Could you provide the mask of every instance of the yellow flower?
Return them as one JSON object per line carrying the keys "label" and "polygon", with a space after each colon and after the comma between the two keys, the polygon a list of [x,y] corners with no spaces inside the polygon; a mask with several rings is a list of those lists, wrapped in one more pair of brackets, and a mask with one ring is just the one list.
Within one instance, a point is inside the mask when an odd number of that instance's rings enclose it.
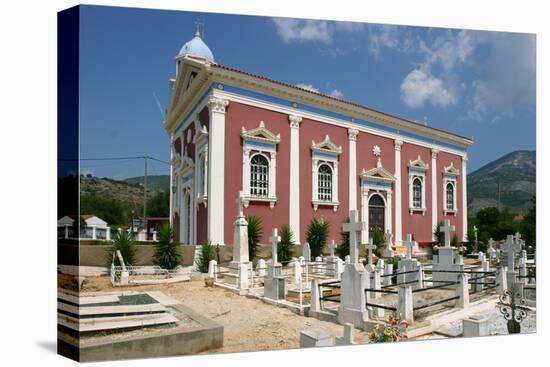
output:
{"label": "yellow flower", "polygon": [[391,336],[393,333],[392,328],[388,326],[388,327],[385,328],[385,330],[384,334],[387,336]]}

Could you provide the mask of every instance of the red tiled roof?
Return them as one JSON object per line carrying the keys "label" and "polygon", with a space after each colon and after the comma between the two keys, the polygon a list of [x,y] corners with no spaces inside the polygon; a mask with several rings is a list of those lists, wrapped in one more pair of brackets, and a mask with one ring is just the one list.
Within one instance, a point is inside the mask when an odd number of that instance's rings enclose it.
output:
{"label": "red tiled roof", "polygon": [[266,77],[241,70],[221,64],[213,63],[212,66],[221,69],[238,73],[270,82],[295,89],[341,102],[350,105],[385,115],[389,117],[400,119],[408,123],[418,126],[458,137],[462,139],[466,139],[473,142],[473,139],[454,133],[426,125],[381,111],[353,102],[310,90],[298,87],[298,86]]}
{"label": "red tiled roof", "polygon": [[81,217],[84,219],[88,219],[95,216],[96,215],[90,214],[81,214]]}

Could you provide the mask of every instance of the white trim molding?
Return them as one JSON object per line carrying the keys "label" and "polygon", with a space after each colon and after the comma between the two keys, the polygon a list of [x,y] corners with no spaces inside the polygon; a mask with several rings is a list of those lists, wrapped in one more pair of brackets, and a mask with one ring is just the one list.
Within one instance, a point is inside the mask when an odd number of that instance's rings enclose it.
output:
{"label": "white trim molding", "polygon": [[[409,183],[409,214],[411,215],[416,212],[421,212],[423,216],[426,211],[426,172],[429,168],[429,165],[422,161],[419,154],[417,159],[413,161],[409,161],[408,169],[409,171],[408,179]],[[421,203],[420,207],[415,206],[413,197],[414,191],[414,182],[419,179],[421,186]]]}
{"label": "white trim molding", "polygon": [[467,210],[468,212],[467,203],[467,163],[468,159],[467,156],[463,156],[462,159],[462,215],[463,219],[462,223],[463,227],[463,241],[466,242],[467,240],[467,233],[468,225]]}
{"label": "white trim molding", "polygon": [[[334,211],[337,211],[339,205],[338,194],[338,160],[339,156],[342,152],[341,146],[336,146],[330,139],[328,135],[326,135],[324,140],[318,143],[312,142],[311,148],[312,152],[312,202],[313,208],[316,212],[319,206],[332,206]],[[330,200],[324,199],[320,197],[319,186],[319,168],[325,164],[330,170],[331,186]]]}
{"label": "white trim molding", "polygon": [[394,242],[397,244],[401,244],[402,240],[402,199],[401,192],[402,188],[401,181],[401,151],[403,143],[402,139],[397,139],[394,141],[395,159],[395,171],[394,175],[395,179],[395,231]]}
{"label": "white trim molding", "polygon": [[195,148],[196,165],[195,184],[196,208],[198,209],[200,204],[202,203],[206,209],[207,205],[208,191],[208,132],[205,125],[200,125],[198,114],[197,116],[196,132],[193,141]]}
{"label": "white trim molding", "polygon": [[209,179],[208,190],[208,197],[211,203],[216,203],[216,208],[211,207],[208,211],[208,239],[211,240],[213,245],[224,245],[224,205],[225,173],[224,169],[225,165],[225,118],[226,108],[229,104],[228,100],[219,98],[211,97],[208,102],[210,117],[209,145],[208,154],[208,175]]}
{"label": "white trim molding", "polygon": [[[243,164],[242,187],[245,196],[244,205],[248,208],[250,201],[265,202],[269,202],[271,208],[273,208],[277,200],[276,195],[276,147],[280,140],[280,134],[275,135],[265,127],[265,122],[261,120],[258,127],[247,131],[243,126],[241,132],[241,136],[243,140]],[[268,161],[268,170],[267,174],[268,186],[266,195],[258,195],[252,193],[250,184],[251,180],[251,160],[257,155],[261,155]]]}
{"label": "white trim molding", "polygon": [[292,114],[288,116],[290,129],[290,157],[289,190],[289,225],[294,235],[294,240],[296,244],[301,243],[300,238],[300,177],[299,154],[299,129],[302,117]]}
{"label": "white trim molding", "polygon": [[435,241],[437,240],[433,234],[434,230],[438,223],[438,209],[437,182],[437,157],[439,153],[439,149],[435,148],[432,148],[431,153],[431,167],[432,165],[431,173],[431,183],[432,205],[432,240]]}
{"label": "white trim molding", "polygon": [[348,128],[349,155],[349,188],[348,192],[349,202],[349,210],[357,210],[357,166],[356,162],[357,156],[356,147],[357,137],[359,133],[359,130],[354,128]]}
{"label": "white trim molding", "polygon": [[[443,213],[446,215],[451,214],[456,216],[458,211],[457,202],[457,178],[460,174],[459,170],[454,167],[453,163],[443,169],[443,184],[442,188],[443,194],[442,199],[443,197]],[[449,183],[453,186],[453,207],[448,209],[447,205],[447,199],[446,190]]]}

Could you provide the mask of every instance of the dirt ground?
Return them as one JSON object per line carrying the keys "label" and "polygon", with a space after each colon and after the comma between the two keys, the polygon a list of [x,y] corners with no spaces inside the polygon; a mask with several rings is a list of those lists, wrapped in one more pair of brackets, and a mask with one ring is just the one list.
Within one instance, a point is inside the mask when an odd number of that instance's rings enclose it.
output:
{"label": "dirt ground", "polygon": [[[332,323],[298,315],[287,309],[267,304],[260,300],[238,295],[221,288],[205,288],[203,279],[188,282],[162,285],[123,287],[128,291],[160,291],[209,318],[213,319],[224,326],[224,344],[223,348],[206,352],[207,353],[218,353],[252,351],[298,348],[299,344],[300,331],[312,327],[321,327],[336,336],[343,336],[343,326]],[[112,291],[120,291],[122,288],[112,288],[109,277],[87,277],[81,292]],[[355,329],[355,343],[366,343],[368,339],[367,334]]]}

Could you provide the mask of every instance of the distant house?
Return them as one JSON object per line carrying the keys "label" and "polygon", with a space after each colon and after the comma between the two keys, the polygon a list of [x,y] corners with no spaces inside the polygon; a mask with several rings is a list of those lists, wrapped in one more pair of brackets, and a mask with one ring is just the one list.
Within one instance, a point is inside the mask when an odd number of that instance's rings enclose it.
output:
{"label": "distant house", "polygon": [[[82,214],[81,217],[85,221],[86,225],[80,228],[80,233],[79,238],[87,239],[110,240],[111,238],[110,229],[108,226],[107,222],[92,214]],[[57,224],[58,230],[58,237],[63,237],[65,238],[74,237],[74,218],[70,216],[64,216],[58,220]]]}
{"label": "distant house", "polygon": [[147,219],[146,217],[147,223],[147,240],[151,240],[156,241],[157,239],[157,235],[160,230],[160,229],[164,224],[169,225],[170,218],[168,217],[148,217]]}

